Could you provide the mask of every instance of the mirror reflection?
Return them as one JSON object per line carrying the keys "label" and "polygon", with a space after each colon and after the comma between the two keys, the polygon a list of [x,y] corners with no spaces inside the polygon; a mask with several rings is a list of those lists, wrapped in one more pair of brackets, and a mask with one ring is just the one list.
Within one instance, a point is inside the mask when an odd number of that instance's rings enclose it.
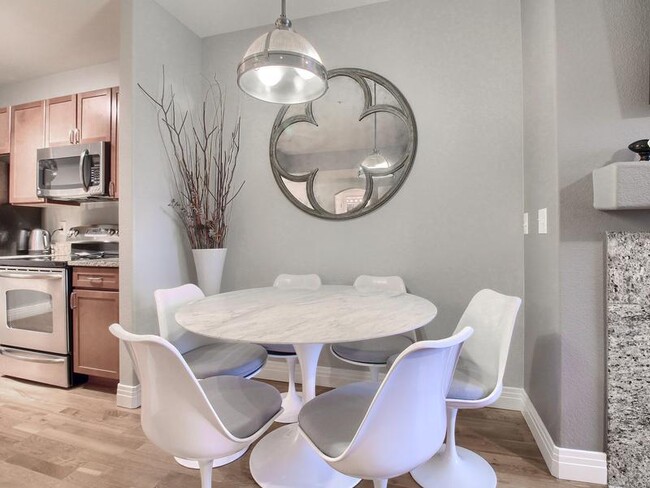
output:
{"label": "mirror reflection", "polygon": [[340,219],[360,216],[380,206],[394,194],[407,176],[415,154],[416,136],[415,122],[409,106],[399,91],[385,79],[373,73],[356,69],[341,69],[329,71],[329,89],[323,97],[310,103],[282,107],[276,119],[271,139],[271,159],[274,175],[284,194],[301,209],[317,217]]}

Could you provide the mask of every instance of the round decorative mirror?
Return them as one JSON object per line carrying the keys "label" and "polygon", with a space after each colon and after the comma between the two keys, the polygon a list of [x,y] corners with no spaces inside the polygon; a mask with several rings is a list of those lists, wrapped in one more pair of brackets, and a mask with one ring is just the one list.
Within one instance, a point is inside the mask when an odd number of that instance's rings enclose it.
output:
{"label": "round decorative mirror", "polygon": [[342,68],[328,71],[329,88],[323,97],[308,103],[282,106],[275,120],[270,140],[270,160],[275,179],[285,196],[301,210],[321,218],[342,220],[361,216],[381,206],[395,194],[409,174],[415,155],[417,143],[417,130],[412,110],[399,90],[385,78],[372,72],[354,68]]}

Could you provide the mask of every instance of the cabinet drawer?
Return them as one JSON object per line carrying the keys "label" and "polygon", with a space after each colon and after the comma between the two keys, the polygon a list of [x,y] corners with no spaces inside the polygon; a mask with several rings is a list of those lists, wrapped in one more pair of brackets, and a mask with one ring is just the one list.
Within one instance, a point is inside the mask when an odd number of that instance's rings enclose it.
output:
{"label": "cabinet drawer", "polygon": [[85,267],[75,267],[73,270],[73,288],[83,288],[103,290],[119,290],[119,268]]}

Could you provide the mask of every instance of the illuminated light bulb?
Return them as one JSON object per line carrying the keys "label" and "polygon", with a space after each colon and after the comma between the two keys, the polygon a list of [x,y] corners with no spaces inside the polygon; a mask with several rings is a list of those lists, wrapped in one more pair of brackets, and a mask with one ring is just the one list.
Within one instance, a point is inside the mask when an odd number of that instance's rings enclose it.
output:
{"label": "illuminated light bulb", "polygon": [[261,68],[255,71],[259,79],[265,86],[272,87],[278,84],[282,78],[283,73],[281,68],[272,66]]}

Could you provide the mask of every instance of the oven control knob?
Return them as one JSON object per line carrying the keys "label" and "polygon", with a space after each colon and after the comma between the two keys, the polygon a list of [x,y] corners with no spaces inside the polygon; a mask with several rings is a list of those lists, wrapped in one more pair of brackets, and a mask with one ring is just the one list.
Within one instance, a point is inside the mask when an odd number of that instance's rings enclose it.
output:
{"label": "oven control knob", "polygon": [[116,234],[114,233],[116,233],[114,229],[109,229],[108,232],[109,235],[112,236]]}

